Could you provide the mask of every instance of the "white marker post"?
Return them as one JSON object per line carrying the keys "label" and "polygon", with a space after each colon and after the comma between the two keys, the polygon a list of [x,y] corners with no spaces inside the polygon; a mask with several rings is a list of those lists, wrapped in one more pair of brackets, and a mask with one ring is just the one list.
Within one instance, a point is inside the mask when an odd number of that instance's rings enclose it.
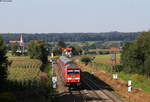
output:
{"label": "white marker post", "polygon": [[115,74],[113,74],[113,79],[115,79]]}
{"label": "white marker post", "polygon": [[115,74],[115,79],[118,79],[118,74]]}
{"label": "white marker post", "polygon": [[128,82],[128,92],[131,92],[132,90],[132,81],[130,79]]}
{"label": "white marker post", "polygon": [[114,80],[118,79],[118,74],[113,74],[113,78]]}
{"label": "white marker post", "polygon": [[52,84],[53,88],[55,88],[57,87],[57,78],[58,77],[54,76],[53,75],[52,80],[53,86]]}

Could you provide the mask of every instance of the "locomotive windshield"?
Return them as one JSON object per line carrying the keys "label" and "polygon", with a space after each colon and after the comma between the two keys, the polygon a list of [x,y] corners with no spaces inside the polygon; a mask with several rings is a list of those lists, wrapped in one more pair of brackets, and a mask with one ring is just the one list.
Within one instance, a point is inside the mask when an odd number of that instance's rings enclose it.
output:
{"label": "locomotive windshield", "polygon": [[79,74],[80,74],[80,70],[78,69],[69,69],[68,71],[68,75]]}

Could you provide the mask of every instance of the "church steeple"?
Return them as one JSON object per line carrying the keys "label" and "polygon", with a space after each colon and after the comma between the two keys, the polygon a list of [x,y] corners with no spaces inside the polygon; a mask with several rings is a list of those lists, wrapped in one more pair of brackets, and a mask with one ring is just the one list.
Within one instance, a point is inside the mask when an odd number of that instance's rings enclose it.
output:
{"label": "church steeple", "polygon": [[20,46],[24,46],[24,43],[22,34],[21,33],[20,40]]}

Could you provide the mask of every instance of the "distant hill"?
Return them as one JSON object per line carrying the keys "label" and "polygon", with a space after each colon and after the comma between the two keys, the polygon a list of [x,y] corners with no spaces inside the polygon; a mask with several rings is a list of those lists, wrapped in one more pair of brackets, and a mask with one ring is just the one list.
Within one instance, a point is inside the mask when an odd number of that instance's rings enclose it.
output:
{"label": "distant hill", "polygon": [[[136,38],[139,34],[139,32],[124,33],[122,32],[109,32],[105,33],[42,33],[36,34],[38,33],[34,34],[25,34],[24,32],[23,36],[24,40],[26,43],[30,41],[31,40],[44,40],[46,42],[54,42],[58,41],[73,42],[77,42],[94,41],[131,41],[136,39]],[[4,39],[5,41],[5,43],[7,43],[11,40],[19,40],[19,38],[20,34],[16,33],[10,33],[8,34],[0,34]]]}

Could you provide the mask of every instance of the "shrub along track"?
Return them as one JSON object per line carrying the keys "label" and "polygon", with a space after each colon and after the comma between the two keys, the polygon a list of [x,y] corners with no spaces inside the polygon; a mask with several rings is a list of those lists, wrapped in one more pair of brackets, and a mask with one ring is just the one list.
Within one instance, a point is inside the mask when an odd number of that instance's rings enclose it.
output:
{"label": "shrub along track", "polygon": [[56,96],[56,101],[61,102],[123,102],[114,95],[112,94],[107,90],[102,88],[106,87],[104,83],[102,86],[97,82],[96,81],[92,76],[93,75],[87,75],[87,73],[82,72],[82,85],[79,87],[64,87],[63,82],[62,82],[60,74],[58,70],[58,66],[56,65],[57,64],[53,65],[55,71],[58,78],[56,93],[57,93]]}

